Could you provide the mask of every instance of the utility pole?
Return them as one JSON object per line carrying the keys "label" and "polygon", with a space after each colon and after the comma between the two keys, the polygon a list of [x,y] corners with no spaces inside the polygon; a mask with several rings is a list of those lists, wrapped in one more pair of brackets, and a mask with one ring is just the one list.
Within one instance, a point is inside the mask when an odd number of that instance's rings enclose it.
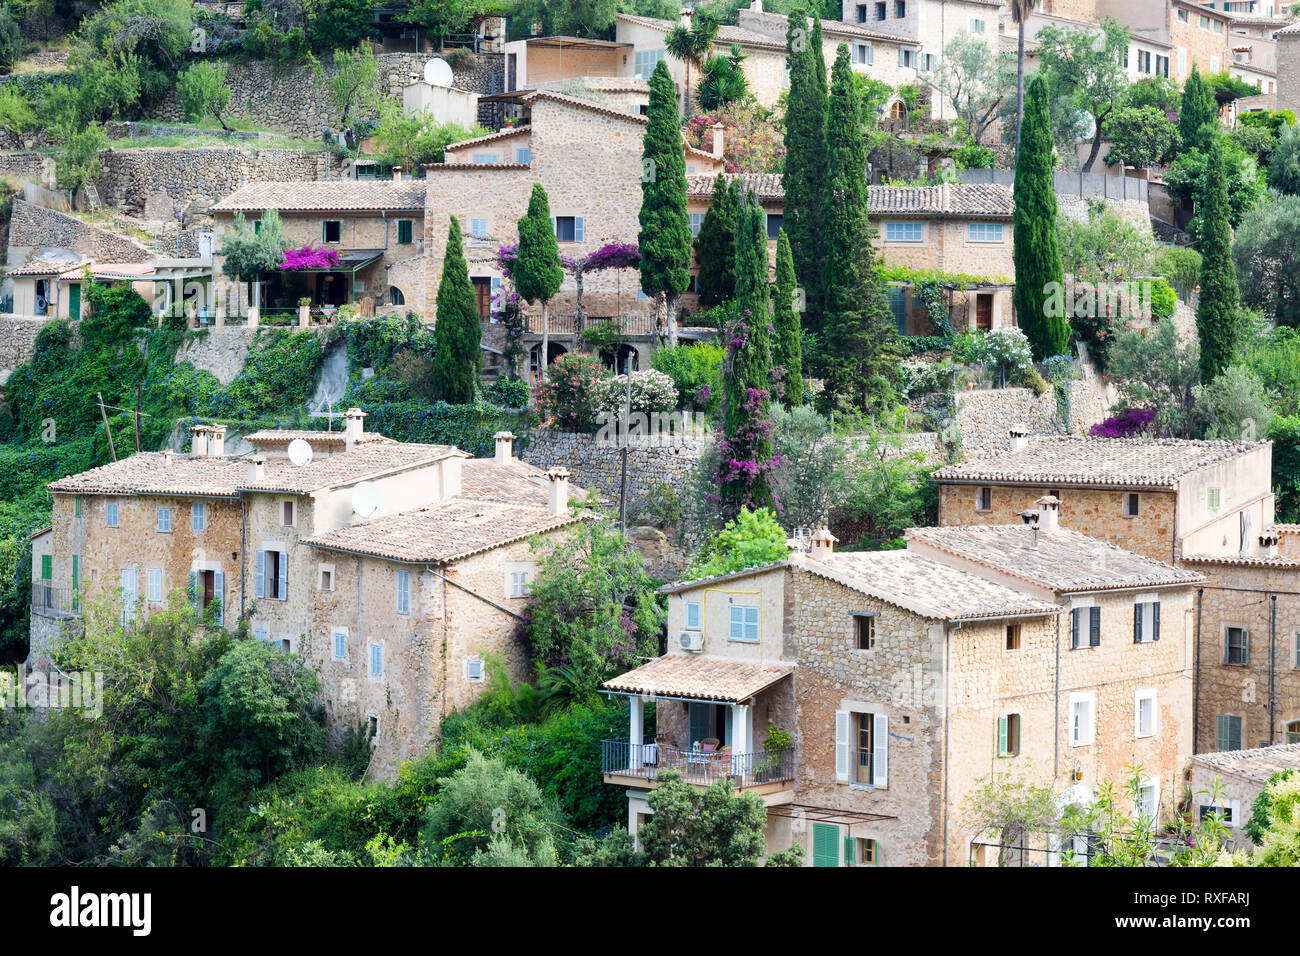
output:
{"label": "utility pole", "polygon": [[[626,535],[627,523],[627,477],[631,416],[631,364],[632,354],[629,349],[625,363],[626,382],[625,397],[625,414],[623,424],[623,432],[620,451],[621,463],[620,496],[619,510],[621,532]],[[623,345],[627,339],[626,328],[628,318],[623,316],[620,324],[622,333],[619,338],[619,346]]]}
{"label": "utility pole", "polygon": [[137,455],[141,453],[141,414],[143,383],[137,384],[136,405],[134,416],[135,446],[135,451]]}
{"label": "utility pole", "polygon": [[102,419],[110,449],[110,453],[113,461],[118,461],[113,440],[107,417],[104,403],[102,397],[102,393],[97,392],[97,397],[101,413]]}

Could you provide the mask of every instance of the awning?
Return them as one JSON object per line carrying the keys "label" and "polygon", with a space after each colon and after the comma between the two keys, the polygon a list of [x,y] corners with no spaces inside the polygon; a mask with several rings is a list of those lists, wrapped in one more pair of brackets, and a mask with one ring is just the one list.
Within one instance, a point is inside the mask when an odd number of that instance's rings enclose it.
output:
{"label": "awning", "polygon": [[608,693],[629,696],[643,696],[732,703],[743,703],[793,673],[794,665],[778,663],[766,664],[741,660],[680,654],[668,654],[604,683],[601,687]]}
{"label": "awning", "polygon": [[791,804],[778,804],[767,807],[768,816],[802,819],[808,822],[837,824],[851,827],[853,824],[895,819],[892,815],[879,814],[860,811],[844,810],[817,807],[810,805],[789,803]]}

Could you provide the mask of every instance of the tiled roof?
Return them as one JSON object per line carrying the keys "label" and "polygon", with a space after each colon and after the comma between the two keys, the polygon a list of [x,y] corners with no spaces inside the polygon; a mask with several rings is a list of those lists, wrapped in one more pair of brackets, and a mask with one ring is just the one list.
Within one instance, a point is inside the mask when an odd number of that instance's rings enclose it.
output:
{"label": "tiled roof", "polygon": [[456,151],[462,148],[506,139],[523,134],[531,134],[531,125],[522,125],[482,136],[457,142],[447,145],[444,149]]}
{"label": "tiled roof", "polygon": [[364,554],[406,563],[444,564],[492,548],[587,519],[587,515],[571,513],[560,516],[552,515],[544,506],[469,499],[461,497],[425,507],[386,516],[304,539],[304,543],[319,547]]}
{"label": "tiled roof", "polygon": [[[517,459],[512,459],[510,465],[504,467],[496,465],[494,458],[469,458],[462,462],[461,494],[464,498],[471,499],[534,505],[545,508],[549,500],[549,482],[544,476],[543,471]],[[570,485],[571,500],[580,495],[581,491]]]}
{"label": "tiled roof", "polygon": [[1195,754],[1193,759],[1225,772],[1261,783],[1267,783],[1274,773],[1289,769],[1300,769],[1300,743],[1271,746],[1244,750]]}
{"label": "tiled roof", "polygon": [[4,274],[10,277],[60,275],[70,272],[80,272],[85,264],[89,264],[89,259],[80,263],[64,261],[56,262],[35,261],[10,270]]}
{"label": "tiled roof", "polygon": [[365,181],[343,180],[292,182],[258,182],[245,184],[211,207],[213,211],[258,211],[272,209],[283,211],[323,211],[420,210],[424,209],[427,184],[419,180],[404,179],[400,181]]}
{"label": "tiled roof", "polygon": [[1024,449],[1007,451],[973,461],[943,467],[932,474],[935,481],[985,481],[993,483],[1008,482],[1044,485],[1105,485],[1121,487],[1173,488],[1181,477],[1213,464],[1245,454],[1265,443],[1242,441],[1202,441],[1167,439],[1126,439],[1051,436],[1031,439]]}
{"label": "tiled roof", "polygon": [[617,693],[671,697],[737,703],[744,702],[794,672],[794,666],[781,663],[762,663],[732,659],[681,654],[668,654],[602,684],[603,688]]}
{"label": "tiled roof", "polygon": [[[721,46],[737,43],[746,46],[784,51],[785,43],[767,35],[732,25],[720,25],[714,44]],[[677,24],[672,21],[621,13],[617,19],[667,33]]]}
{"label": "tiled roof", "polygon": [[646,125],[648,121],[646,116],[639,114],[604,106],[598,103],[549,90],[539,90],[527,95],[523,99],[530,104],[537,100],[548,100],[583,109],[603,115],[625,120],[640,125]]}
{"label": "tiled roof", "polygon": [[429,464],[451,456],[465,456],[463,452],[451,446],[384,441],[362,443],[349,452],[318,458],[303,466],[296,466],[284,459],[268,459],[265,464],[266,479],[258,482],[248,482],[246,473],[238,486],[241,490],[303,494],[326,488],[352,484],[365,479],[416,466]]}
{"label": "tiled roof", "polygon": [[1020,525],[914,528],[905,533],[910,546],[932,547],[943,553],[965,559],[1021,580],[1060,592],[1104,590],[1115,588],[1152,587],[1194,584],[1206,580],[1203,575],[1173,566],[1067,529],[1034,532],[1033,528]]}
{"label": "tiled roof", "polygon": [[930,558],[906,551],[839,552],[823,560],[797,559],[794,566],[833,580],[884,601],[929,618],[952,621],[957,620],[1060,613],[1057,605],[972,573],[952,568]]}
{"label": "tiled roof", "polygon": [[1289,569],[1300,567],[1300,558],[1279,556],[1271,557],[1260,555],[1203,555],[1196,554],[1181,556],[1180,561],[1185,564],[1208,564],[1247,567]]}
{"label": "tiled roof", "polygon": [[[945,184],[931,187],[891,186],[869,186],[869,215],[986,217],[1008,219],[1014,215],[1014,204],[1010,187],[993,184]],[[754,191],[760,201],[784,201],[784,190],[780,173],[743,174],[725,174],[729,180],[740,177],[744,191]],[[688,196],[695,198],[709,198],[712,194],[715,175],[688,176]]]}
{"label": "tiled roof", "polygon": [[1276,36],[1289,36],[1300,35],[1300,22],[1296,22],[1278,31]]}
{"label": "tiled roof", "polygon": [[[297,439],[302,439],[313,445],[343,445],[346,441],[344,431],[325,431],[278,429],[265,429],[251,433],[245,437],[248,442],[255,445],[287,444]],[[365,432],[357,439],[356,444],[376,442],[393,442],[394,440],[375,432]]]}

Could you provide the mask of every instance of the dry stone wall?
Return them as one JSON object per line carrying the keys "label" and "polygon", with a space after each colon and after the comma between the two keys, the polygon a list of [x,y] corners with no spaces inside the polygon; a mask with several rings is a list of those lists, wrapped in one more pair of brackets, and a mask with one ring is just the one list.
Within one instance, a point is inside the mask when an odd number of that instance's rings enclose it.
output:
{"label": "dry stone wall", "polygon": [[13,251],[50,247],[71,250],[99,262],[140,263],[152,261],[153,255],[143,244],[89,224],[73,216],[15,199],[10,226],[9,246],[11,266],[19,264],[14,260]]}
{"label": "dry stone wall", "polygon": [[[51,187],[55,186],[55,167],[54,160],[46,154],[30,151],[0,153],[0,174],[10,175],[44,186]],[[0,141],[0,147],[4,142]]]}
{"label": "dry stone wall", "polygon": [[[621,477],[621,457],[616,442],[602,440],[593,435],[538,429],[532,432],[520,457],[541,469],[561,465],[573,473],[572,482],[581,487],[593,488],[604,498],[617,499]],[[690,470],[708,445],[710,438],[681,438],[674,436],[632,438],[628,456],[628,498],[630,507],[645,501],[647,493],[654,484],[666,482],[678,489],[682,487]]]}
{"label": "dry stone wall", "polygon": [[36,336],[45,323],[44,319],[9,316],[0,316],[0,385],[4,384],[16,369],[33,357]]}

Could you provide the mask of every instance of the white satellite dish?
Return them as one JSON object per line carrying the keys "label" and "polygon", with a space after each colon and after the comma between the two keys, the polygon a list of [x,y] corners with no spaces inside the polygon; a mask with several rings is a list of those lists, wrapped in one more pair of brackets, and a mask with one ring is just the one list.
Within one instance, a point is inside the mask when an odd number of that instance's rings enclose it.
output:
{"label": "white satellite dish", "polygon": [[423,70],[423,78],[426,83],[442,87],[451,87],[453,82],[453,72],[449,64],[441,58],[433,58],[426,63]]}
{"label": "white satellite dish", "polygon": [[299,438],[291,441],[288,446],[287,451],[288,457],[293,465],[300,467],[310,464],[313,458],[313,452],[311,446],[306,440]]}
{"label": "white satellite dish", "polygon": [[352,493],[352,505],[354,513],[364,519],[372,517],[378,510],[380,506],[378,491],[371,482],[363,481],[355,486]]}

